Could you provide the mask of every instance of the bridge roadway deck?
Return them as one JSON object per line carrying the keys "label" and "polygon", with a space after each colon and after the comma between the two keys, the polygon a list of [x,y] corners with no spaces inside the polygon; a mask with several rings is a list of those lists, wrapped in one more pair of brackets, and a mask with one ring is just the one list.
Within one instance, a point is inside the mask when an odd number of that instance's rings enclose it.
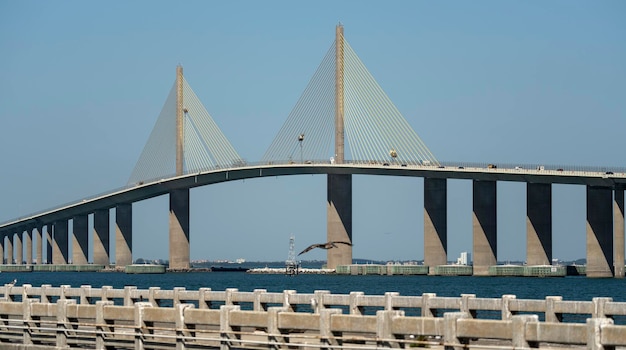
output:
{"label": "bridge roadway deck", "polygon": [[342,174],[365,175],[402,176],[453,179],[524,182],[529,183],[570,184],[615,188],[617,186],[626,187],[626,173],[613,173],[585,171],[490,168],[447,166],[443,167],[431,166],[392,164],[388,165],[376,164],[341,164],[314,163],[310,164],[283,164],[247,166],[225,169],[217,169],[147,182],[123,188],[19,218],[0,224],[0,232],[15,232],[42,224],[69,219],[79,215],[86,215],[102,209],[112,208],[122,203],[132,203],[166,194],[175,189],[191,188],[225,182],[262,177],[316,174]]}
{"label": "bridge roadway deck", "polygon": [[480,349],[563,348],[614,349],[626,346],[626,302],[615,302],[610,298],[594,298],[590,301],[565,301],[559,296],[550,296],[543,300],[518,299],[513,295],[504,295],[500,298],[479,298],[472,294],[464,294],[459,297],[439,297],[431,292],[418,296],[402,296],[395,292],[388,292],[383,295],[364,295],[361,291],[335,295],[323,290],[312,293],[298,293],[292,289],[274,293],[259,289],[249,292],[241,292],[236,289],[213,292],[210,288],[161,290],[157,287],[144,289],[128,286],[123,289],[59,286],[44,285],[40,287],[6,285],[0,288],[0,346],[4,349],[66,349],[70,348],[163,349],[219,348],[224,349],[370,349],[424,347],[454,349]]}

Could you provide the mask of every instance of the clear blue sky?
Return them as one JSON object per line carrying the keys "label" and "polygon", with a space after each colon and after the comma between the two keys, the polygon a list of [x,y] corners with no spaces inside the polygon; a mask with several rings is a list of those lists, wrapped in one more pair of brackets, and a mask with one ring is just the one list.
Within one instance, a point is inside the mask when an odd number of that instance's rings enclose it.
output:
{"label": "clear blue sky", "polygon": [[[0,1],[0,222],[123,186],[128,179],[174,81],[176,64],[183,64],[187,80],[236,150],[248,161],[260,160],[335,38],[335,24],[344,23],[346,39],[393,102],[440,161],[626,166],[626,3],[622,1],[472,1],[308,1]],[[297,248],[326,240],[326,183],[325,176],[308,176],[256,179],[199,188],[191,191],[191,259],[286,260],[289,236],[295,234]],[[423,192],[421,179],[355,176],[353,182],[354,257],[377,259],[423,259]],[[585,256],[585,187],[560,185],[553,189],[554,233],[554,258],[573,259]],[[517,183],[498,183],[498,259],[525,260],[525,185]],[[168,206],[167,196],[134,204],[134,258],[167,258]],[[471,181],[449,181],[449,261],[472,249],[471,212]],[[309,259],[325,259],[325,251],[307,253]]]}

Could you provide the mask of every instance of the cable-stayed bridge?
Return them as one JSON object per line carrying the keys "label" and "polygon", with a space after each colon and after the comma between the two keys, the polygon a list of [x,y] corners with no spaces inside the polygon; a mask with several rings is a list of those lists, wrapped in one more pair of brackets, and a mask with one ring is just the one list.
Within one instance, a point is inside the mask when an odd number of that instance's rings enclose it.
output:
{"label": "cable-stayed bridge", "polygon": [[[552,258],[552,183],[583,184],[587,189],[587,275],[593,277],[624,276],[624,189],[626,185],[626,169],[570,169],[540,165],[504,167],[500,164],[450,164],[438,161],[382,90],[344,38],[342,25],[336,29],[336,38],[284,124],[259,162],[247,162],[238,154],[199,100],[184,77],[182,67],[178,67],[175,81],[151,134],[125,188],[0,224],[1,255],[7,264],[29,262],[42,263],[44,246],[48,262],[56,265],[87,264],[89,234],[93,235],[93,263],[108,266],[113,258],[109,255],[111,235],[115,241],[115,264],[121,266],[132,264],[132,204],[141,200],[167,194],[170,202],[169,246],[170,268],[188,269],[191,233],[189,229],[189,192],[191,188],[223,182],[257,177],[308,174],[327,174],[327,241],[353,241],[352,222],[352,174],[423,177],[424,184],[424,263],[432,268],[447,264],[447,179],[466,179],[473,181],[473,241],[474,275],[487,275],[497,259],[496,181],[514,181],[527,183],[527,264],[532,265],[550,265]],[[352,264],[352,247],[347,244],[328,250],[328,268]],[[115,229],[109,227],[109,210],[115,210]],[[34,260],[32,242],[33,233],[37,242]],[[93,215],[93,226],[89,227],[88,215]],[[72,244],[71,258],[68,247]]]}

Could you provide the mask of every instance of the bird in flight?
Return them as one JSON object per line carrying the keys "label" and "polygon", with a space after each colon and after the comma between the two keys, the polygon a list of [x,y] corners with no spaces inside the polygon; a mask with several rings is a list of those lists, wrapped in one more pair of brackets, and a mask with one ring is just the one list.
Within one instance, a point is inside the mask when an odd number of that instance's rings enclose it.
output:
{"label": "bird in flight", "polygon": [[349,246],[353,246],[350,242],[338,241],[330,241],[330,242],[318,244],[313,244],[304,249],[303,251],[298,254],[298,256],[316,248],[326,249],[337,248],[337,244],[344,244]]}

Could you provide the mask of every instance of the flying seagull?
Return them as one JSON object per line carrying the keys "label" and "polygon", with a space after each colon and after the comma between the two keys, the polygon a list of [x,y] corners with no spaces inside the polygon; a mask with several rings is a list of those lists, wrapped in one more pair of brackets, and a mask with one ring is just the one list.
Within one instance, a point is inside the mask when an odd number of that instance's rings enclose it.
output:
{"label": "flying seagull", "polygon": [[313,244],[309,246],[301,252],[298,255],[298,256],[316,248],[326,249],[337,248],[337,244],[345,244],[349,246],[353,246],[350,242],[338,241],[330,241],[330,242],[318,244]]}

